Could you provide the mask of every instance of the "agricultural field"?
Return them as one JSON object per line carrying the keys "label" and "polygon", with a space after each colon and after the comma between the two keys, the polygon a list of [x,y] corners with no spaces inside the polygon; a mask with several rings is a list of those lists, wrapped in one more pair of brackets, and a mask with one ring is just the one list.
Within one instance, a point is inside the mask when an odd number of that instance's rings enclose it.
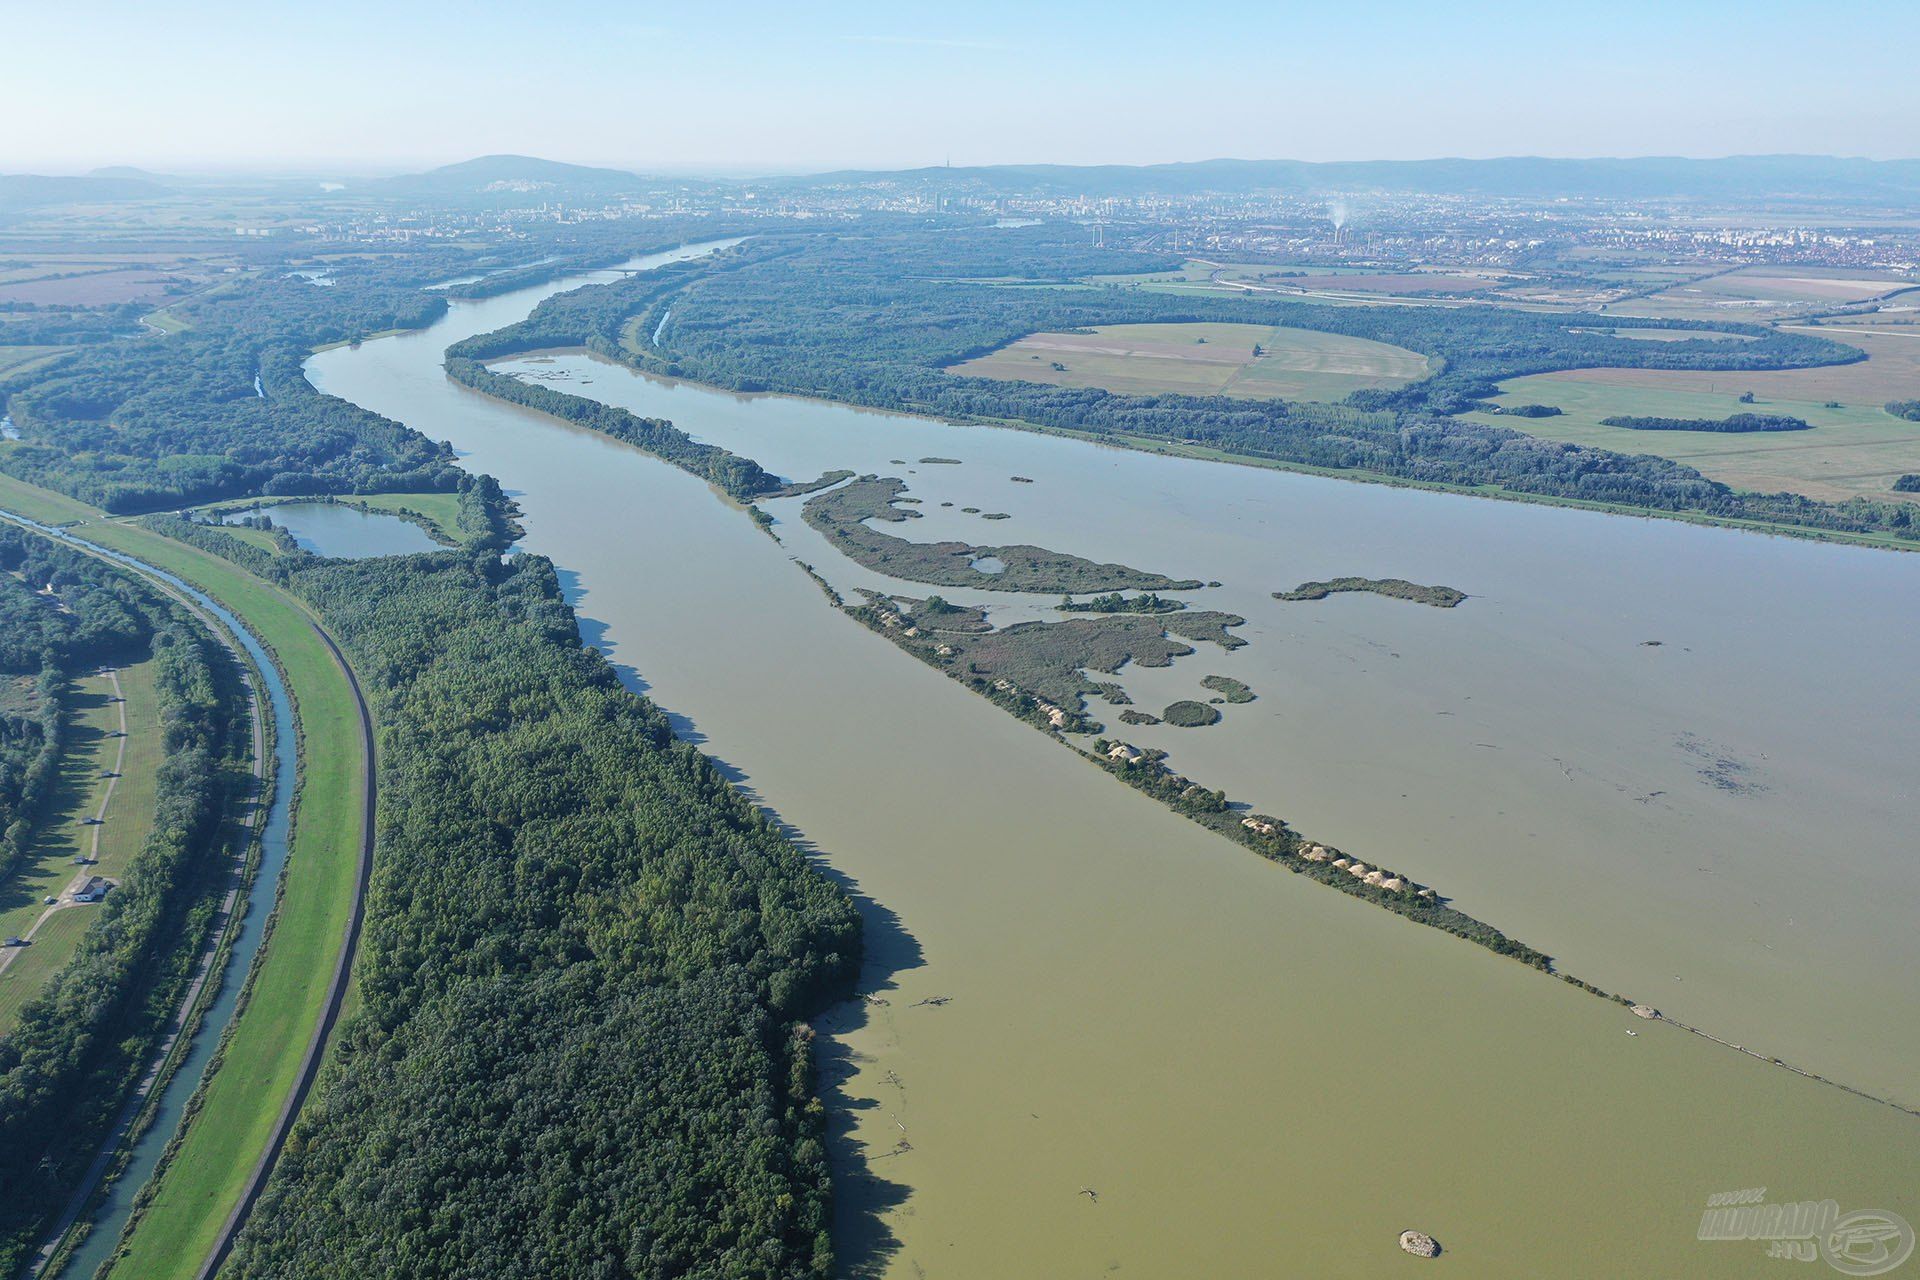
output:
{"label": "agricultural field", "polygon": [[1084,334],[1038,333],[949,370],[955,374],[1076,387],[1099,387],[1116,393],[1143,395],[1171,393],[1262,399],[1337,401],[1356,390],[1399,387],[1430,373],[1426,357],[1403,348],[1359,338],[1275,326],[1221,323],[1106,325]]}
{"label": "agricultural field", "polygon": [[1663,318],[1736,318],[1750,321],[1790,317],[1860,303],[1920,287],[1920,279],[1890,273],[1810,267],[1750,267],[1692,281],[1609,308],[1619,314]]}
{"label": "agricultural field", "polygon": [[0,345],[0,375],[30,369],[61,354],[70,348],[55,346],[20,345],[16,346]]}
{"label": "agricultural field", "polygon": [[[1539,437],[1673,459],[1734,487],[1763,492],[1794,492],[1829,502],[1858,497],[1892,498],[1891,485],[1900,475],[1920,470],[1920,425],[1893,418],[1882,405],[1920,389],[1920,331],[1839,330],[1825,325],[1818,330],[1869,350],[1867,362],[1807,370],[1743,372],[1590,369],[1540,375],[1508,381],[1494,403],[1555,405],[1563,415],[1536,419],[1471,413],[1471,420],[1522,430]],[[1743,411],[1801,417],[1814,428],[1806,432],[1745,434],[1641,431],[1600,425],[1603,418],[1619,415],[1721,419]],[[1740,402],[1746,392],[1756,397],[1752,403]]]}
{"label": "agricultural field", "polygon": [[1492,279],[1461,274],[1429,272],[1370,273],[1351,272],[1338,274],[1319,273],[1279,282],[1286,285],[1310,291],[1333,290],[1392,295],[1463,294],[1484,292],[1496,282]]}
{"label": "agricultural field", "polygon": [[1248,293],[1311,296],[1318,300],[1368,300],[1370,295],[1385,299],[1413,295],[1475,295],[1505,284],[1525,283],[1497,273],[1407,271],[1382,273],[1359,267],[1317,264],[1227,263],[1194,258],[1175,270],[1129,274],[1089,276],[1085,282],[1092,285],[1140,288],[1158,292],[1236,296]]}
{"label": "agricultural field", "polygon": [[181,283],[178,277],[145,269],[129,269],[51,274],[40,278],[0,284],[0,303],[15,303],[62,307],[110,305],[134,301],[144,301],[163,295]]}
{"label": "agricultural field", "polygon": [[[113,703],[114,683],[107,677],[91,675],[72,681],[68,740],[52,802],[21,869],[0,886],[0,936],[30,936],[32,946],[15,951],[0,972],[0,1036],[10,1028],[21,1009],[71,957],[83,933],[98,915],[94,905],[65,903],[49,908],[43,899],[60,896],[83,871],[118,881],[145,844],[154,816],[156,775],[161,756],[157,702],[151,660],[142,660],[115,673],[125,704]],[[97,865],[81,868],[73,859],[83,856],[97,857]],[[126,718],[126,738],[116,737],[123,705]],[[86,823],[96,815],[103,819],[97,827]],[[120,778],[109,778],[117,765]]]}

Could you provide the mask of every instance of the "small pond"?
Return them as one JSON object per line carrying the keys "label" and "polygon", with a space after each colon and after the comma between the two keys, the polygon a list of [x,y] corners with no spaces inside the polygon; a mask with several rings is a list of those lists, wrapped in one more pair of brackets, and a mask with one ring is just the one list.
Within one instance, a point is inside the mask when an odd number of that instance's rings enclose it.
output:
{"label": "small pond", "polygon": [[288,531],[300,548],[318,555],[335,558],[363,558],[437,550],[439,546],[421,527],[396,515],[366,512],[340,503],[300,502],[253,508],[226,514],[223,523],[236,524],[264,515]]}

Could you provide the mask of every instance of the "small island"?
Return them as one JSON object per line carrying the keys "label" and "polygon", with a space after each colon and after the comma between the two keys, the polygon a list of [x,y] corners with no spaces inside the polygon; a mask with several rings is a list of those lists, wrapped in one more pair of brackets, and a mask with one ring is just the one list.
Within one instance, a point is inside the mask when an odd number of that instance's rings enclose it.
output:
{"label": "small island", "polygon": [[1218,723],[1222,717],[1221,712],[1210,704],[1192,700],[1179,700],[1168,705],[1162,713],[1162,718],[1165,723],[1179,727],[1204,727]]}
{"label": "small island", "polygon": [[1356,577],[1345,577],[1330,580],[1305,582],[1291,591],[1273,593],[1274,598],[1286,601],[1319,601],[1335,593],[1366,592],[1441,608],[1453,608],[1468,598],[1466,593],[1447,586],[1418,584],[1402,579],[1375,579]]}
{"label": "small island", "polygon": [[1208,675],[1202,679],[1201,685],[1221,695],[1223,700],[1230,704],[1244,704],[1255,700],[1256,695],[1245,683],[1227,676],[1217,675]]}

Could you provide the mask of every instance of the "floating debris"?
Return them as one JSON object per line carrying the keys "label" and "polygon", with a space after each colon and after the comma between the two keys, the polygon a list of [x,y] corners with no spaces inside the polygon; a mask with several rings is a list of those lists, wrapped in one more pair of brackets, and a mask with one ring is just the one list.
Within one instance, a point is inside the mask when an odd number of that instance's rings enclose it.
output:
{"label": "floating debris", "polygon": [[953,997],[943,995],[929,997],[916,1002],[911,1007],[918,1007],[925,1006],[940,1007],[949,1003]]}

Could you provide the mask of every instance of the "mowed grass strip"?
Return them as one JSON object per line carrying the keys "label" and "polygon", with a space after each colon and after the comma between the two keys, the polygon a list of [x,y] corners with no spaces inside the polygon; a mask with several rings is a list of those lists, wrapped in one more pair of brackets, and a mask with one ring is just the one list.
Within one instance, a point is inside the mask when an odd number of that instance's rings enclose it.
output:
{"label": "mowed grass strip", "polygon": [[87,527],[83,536],[138,557],[198,585],[236,613],[275,652],[297,705],[303,755],[301,793],[275,928],[260,957],[250,1001],[237,1022],[222,1065],[205,1090],[201,1107],[143,1216],[136,1225],[114,1270],[123,1276],[192,1276],[206,1256],[267,1143],[324,1007],[329,983],[349,918],[362,836],[364,765],[358,715],[347,680],[310,624],[309,615],[289,595],[226,561],[134,526],[101,522]]}
{"label": "mowed grass strip", "polygon": [[[98,519],[104,514],[100,510],[61,494],[31,485],[0,471],[0,507],[32,520],[51,525]],[[21,447],[13,442],[0,444],[0,457],[9,449]]]}
{"label": "mowed grass strip", "polygon": [[[82,824],[97,814],[119,751],[119,708],[110,701],[114,688],[106,677],[88,676],[71,682],[68,742],[52,802],[20,871],[0,886],[0,936],[28,933],[46,910],[43,898],[61,894],[82,870],[120,880],[146,844],[154,818],[156,774],[162,754],[153,662],[149,660],[120,669],[117,676],[126,701],[127,732],[125,756],[100,828]],[[32,945],[19,951],[0,975],[0,1036],[11,1030],[20,1010],[72,956],[81,936],[97,917],[99,907],[90,904],[60,906],[33,930]],[[76,856],[93,854],[93,833],[99,831],[98,865],[86,869],[73,864]]]}
{"label": "mowed grass strip", "polygon": [[1278,326],[1226,323],[1105,325],[1086,333],[1035,333],[989,354],[949,368],[953,374],[1077,387],[1097,387],[1120,394],[1221,395],[1242,398],[1336,401],[1359,389],[1392,389],[1428,375],[1427,358],[1403,348],[1366,339]]}

